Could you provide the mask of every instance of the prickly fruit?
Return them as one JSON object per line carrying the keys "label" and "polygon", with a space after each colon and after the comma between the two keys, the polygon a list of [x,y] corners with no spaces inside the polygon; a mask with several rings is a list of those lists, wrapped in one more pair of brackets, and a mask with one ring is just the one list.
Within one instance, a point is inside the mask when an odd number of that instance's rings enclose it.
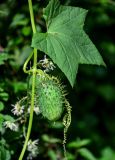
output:
{"label": "prickly fruit", "polygon": [[[58,78],[54,78],[45,76],[36,75],[36,79],[35,96],[35,105],[39,107],[41,114],[42,112],[43,117],[47,118],[49,120],[53,121],[59,119],[63,111],[63,105],[65,98],[64,100],[64,95],[63,90],[57,79]],[[32,77],[31,75],[29,82],[29,93],[31,89],[32,84],[31,86],[32,81]]]}

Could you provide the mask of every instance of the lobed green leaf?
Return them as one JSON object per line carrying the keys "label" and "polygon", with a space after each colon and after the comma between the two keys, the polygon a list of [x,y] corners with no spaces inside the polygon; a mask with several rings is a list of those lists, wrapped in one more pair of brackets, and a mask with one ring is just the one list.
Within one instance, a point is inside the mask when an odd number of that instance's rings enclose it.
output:
{"label": "lobed green leaf", "polygon": [[47,33],[37,33],[33,35],[32,43],[32,47],[34,47],[44,52],[48,55],[49,55],[53,62],[57,64],[58,66],[64,73],[70,82],[73,87],[75,80],[79,64],[89,64],[104,65],[103,59],[102,58],[95,46],[83,30],[84,23],[87,12],[87,10],[77,7],[64,6],[60,5],[60,4],[59,0],[51,0],[48,5],[43,11],[44,15],[43,15],[46,22],[47,29]]}

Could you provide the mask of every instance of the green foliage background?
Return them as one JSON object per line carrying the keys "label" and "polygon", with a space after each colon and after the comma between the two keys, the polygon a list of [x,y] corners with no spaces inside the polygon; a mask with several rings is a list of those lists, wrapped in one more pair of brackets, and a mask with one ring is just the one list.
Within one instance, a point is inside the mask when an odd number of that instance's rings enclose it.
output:
{"label": "green foliage background", "polygon": [[[86,65],[80,65],[79,70],[74,88],[72,89],[69,83],[59,69],[55,70],[53,74],[60,77],[66,86],[68,93],[68,98],[72,107],[72,122],[68,132],[68,143],[67,147],[69,159],[74,160],[74,159],[81,160],[115,160],[115,111],[114,107],[115,103],[115,63],[115,29],[115,2],[108,0],[65,0],[60,3],[68,5],[78,6],[89,10],[85,24],[85,30],[100,52],[108,68]],[[20,133],[11,132],[9,129],[6,132],[2,124],[4,120],[12,119],[12,115],[11,111],[12,107],[11,104],[15,104],[17,100],[26,94],[27,82],[27,76],[23,72],[22,67],[25,60],[31,52],[31,48],[30,48],[32,33],[27,2],[26,0],[22,1],[9,0],[3,1],[1,0],[0,5],[0,132],[1,136],[0,145],[0,160],[13,160],[17,159],[22,146],[23,138],[20,137]],[[55,124],[50,124],[47,120],[43,120],[42,117],[39,118],[35,116],[31,138],[35,139],[39,138],[39,157],[36,159],[52,159],[50,160],[62,159],[62,147],[61,142],[63,134],[63,129],[61,123],[61,121]],[[37,32],[46,31],[44,19],[42,17],[42,8],[46,6],[49,0],[34,0],[34,6],[35,18],[37,26]],[[43,53],[39,53],[39,58],[43,57]]]}

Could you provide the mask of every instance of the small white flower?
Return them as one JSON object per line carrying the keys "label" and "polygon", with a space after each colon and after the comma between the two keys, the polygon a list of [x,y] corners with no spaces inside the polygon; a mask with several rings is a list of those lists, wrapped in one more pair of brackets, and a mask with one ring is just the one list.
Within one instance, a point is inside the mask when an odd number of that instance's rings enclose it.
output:
{"label": "small white flower", "polygon": [[39,115],[40,114],[40,110],[39,107],[34,107],[34,113],[35,111],[36,115]]}
{"label": "small white flower", "polygon": [[27,160],[32,160],[35,156],[36,158],[39,153],[38,148],[38,139],[33,141],[31,140],[29,140],[28,143],[27,150],[30,152],[27,158]]}
{"label": "small white flower", "polygon": [[39,62],[45,70],[43,71],[45,72],[49,72],[50,70],[54,70],[55,66],[53,63],[53,62],[46,58],[46,55],[45,55],[43,60],[40,60]]}
{"label": "small white flower", "polygon": [[27,111],[28,111],[29,114],[30,112],[30,106]]}
{"label": "small white flower", "polygon": [[[34,113],[35,111],[36,115],[39,115],[40,114],[40,110],[39,107],[34,107]],[[28,113],[30,113],[30,106],[28,109]]]}
{"label": "small white flower", "polygon": [[31,160],[36,157],[37,157],[37,156],[39,153],[38,149],[34,149],[36,150],[32,150],[28,155],[27,160]]}
{"label": "small white flower", "polygon": [[8,121],[7,121],[5,122],[4,123],[4,127],[9,128],[14,131],[18,131],[18,125],[12,122]]}
{"label": "small white flower", "polygon": [[20,104],[18,102],[14,105],[11,106],[15,107],[11,110],[13,114],[19,116],[23,114],[24,110],[24,106],[20,106]]}
{"label": "small white flower", "polygon": [[36,157],[37,157],[37,156],[39,153],[38,149],[33,149],[35,150],[32,150],[29,154],[27,158],[27,160],[31,160]]}
{"label": "small white flower", "polygon": [[47,64],[49,61],[46,57],[46,55],[44,55],[44,59],[39,61],[39,63],[41,63],[43,65]]}
{"label": "small white flower", "polygon": [[39,147],[37,147],[39,139],[38,141],[38,139],[33,141],[31,140],[28,141],[28,145],[27,150],[30,151],[34,151]]}
{"label": "small white flower", "polygon": [[29,153],[28,157],[27,155],[27,160],[32,160],[33,158],[31,153]]}

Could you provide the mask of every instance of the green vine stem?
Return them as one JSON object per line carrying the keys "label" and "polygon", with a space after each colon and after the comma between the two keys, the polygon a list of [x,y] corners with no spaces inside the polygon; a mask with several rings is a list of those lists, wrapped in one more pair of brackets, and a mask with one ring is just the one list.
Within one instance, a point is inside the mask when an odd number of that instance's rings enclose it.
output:
{"label": "green vine stem", "polygon": [[[25,73],[30,73],[31,71],[33,75],[32,84],[32,89],[31,100],[31,104],[30,113],[29,122],[28,126],[27,133],[24,145],[23,144],[23,148],[19,158],[19,160],[22,160],[24,156],[27,146],[30,136],[32,127],[33,117],[34,107],[34,103],[35,87],[35,82],[37,70],[37,49],[34,48],[33,54],[32,52],[26,61],[24,65],[23,69]],[[33,33],[36,33],[36,29],[35,25],[34,16],[32,2],[32,0],[28,0],[29,9],[30,13],[31,22]],[[32,69],[27,71],[26,68],[27,65],[32,56],[34,56],[33,59],[34,57],[33,61],[33,65]]]}

